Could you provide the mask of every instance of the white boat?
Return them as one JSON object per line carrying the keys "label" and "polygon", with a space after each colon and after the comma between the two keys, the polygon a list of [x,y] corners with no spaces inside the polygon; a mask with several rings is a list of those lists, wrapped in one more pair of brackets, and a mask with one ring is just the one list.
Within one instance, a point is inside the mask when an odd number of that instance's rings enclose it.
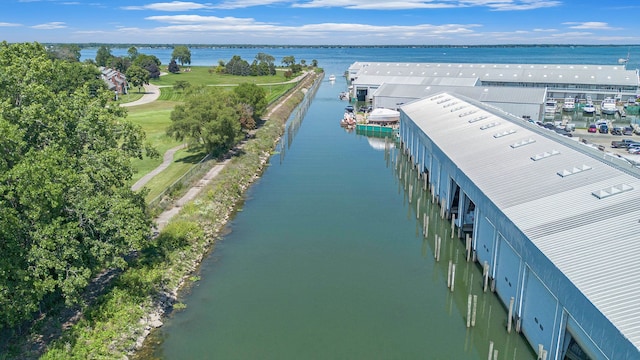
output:
{"label": "white boat", "polygon": [[381,108],[376,108],[371,111],[367,119],[369,124],[385,124],[383,125],[391,124],[399,122],[400,113],[398,111],[389,109]]}
{"label": "white boat", "polygon": [[607,97],[602,101],[601,106],[601,112],[604,114],[612,115],[616,113],[618,111],[615,100],[613,98]]}
{"label": "white boat", "polygon": [[545,113],[547,113],[552,114],[556,112],[557,108],[557,101],[549,99],[545,103],[545,109],[544,107]]}
{"label": "white boat", "polygon": [[575,100],[572,98],[569,97],[564,99],[564,102],[562,107],[563,111],[567,111],[570,112],[575,110]]}
{"label": "white boat", "polygon": [[335,75],[331,74],[329,77],[329,81],[334,82],[336,79]]}
{"label": "white boat", "polygon": [[588,100],[584,106],[583,108],[583,112],[586,114],[591,114],[595,113],[595,106],[592,101],[590,101]]}

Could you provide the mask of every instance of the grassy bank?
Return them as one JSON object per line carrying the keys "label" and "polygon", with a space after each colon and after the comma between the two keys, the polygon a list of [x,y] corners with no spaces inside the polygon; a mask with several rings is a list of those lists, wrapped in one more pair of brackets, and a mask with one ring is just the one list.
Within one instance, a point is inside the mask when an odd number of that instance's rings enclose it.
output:
{"label": "grassy bank", "polygon": [[[262,171],[277,141],[283,132],[285,122],[295,107],[304,97],[303,88],[309,88],[315,78],[309,75],[284,103],[273,112],[266,124],[256,131],[256,136],[244,145],[242,154],[235,157],[201,194],[197,199],[183,207],[181,213],[171,221],[151,246],[143,250],[115,280],[110,283],[108,291],[96,299],[91,306],[83,310],[80,320],[63,333],[61,337],[51,343],[42,358],[49,359],[123,358],[140,346],[141,342],[151,329],[161,325],[160,317],[163,312],[181,308],[175,301],[178,289],[186,282],[198,280],[194,275],[200,261],[209,253],[224,226],[242,200],[245,191]],[[20,358],[38,357],[36,353],[30,354],[26,351],[20,353]]]}

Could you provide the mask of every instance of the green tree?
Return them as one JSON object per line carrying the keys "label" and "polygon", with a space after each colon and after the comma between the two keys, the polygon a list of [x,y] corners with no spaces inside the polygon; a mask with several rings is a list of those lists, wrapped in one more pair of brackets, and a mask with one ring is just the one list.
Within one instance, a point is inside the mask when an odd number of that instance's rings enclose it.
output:
{"label": "green tree", "polygon": [[[112,94],[100,88],[93,97],[90,93],[92,83],[84,80],[90,72],[82,67],[91,65],[77,63],[75,67],[69,67],[70,63],[49,58],[43,46],[37,43],[11,44],[0,43],[0,98],[5,99],[0,105],[0,255],[0,329],[22,322],[39,309],[44,300],[64,299],[68,303],[79,302],[80,294],[94,274],[109,266],[125,266],[124,256],[148,243],[151,223],[142,194],[130,191],[130,182],[133,172],[130,162],[131,157],[141,157],[144,149],[144,133],[125,118],[125,108],[109,105]],[[69,70],[82,70],[84,75],[69,74]]]}
{"label": "green tree", "polygon": [[135,61],[135,60],[139,54],[138,50],[135,46],[131,46],[128,50],[127,52],[129,57],[131,61]]}
{"label": "green tree", "polygon": [[318,61],[315,59],[313,59],[311,63],[311,66],[314,67],[318,67]]}
{"label": "green tree", "polygon": [[133,64],[141,67],[148,71],[150,79],[156,79],[160,77],[160,68],[161,62],[157,57],[153,55],[139,54],[136,58]]}
{"label": "green tree", "polygon": [[113,56],[109,47],[104,45],[99,47],[96,54],[95,60],[97,65],[100,66],[107,66],[109,62]]}
{"label": "green tree", "polygon": [[242,137],[240,118],[242,114],[242,108],[235,93],[217,88],[210,88],[199,86],[189,90],[184,104],[177,105],[171,113],[172,122],[167,131],[168,135],[180,141],[187,140],[193,144],[203,145],[208,152],[216,156],[221,155],[235,145]]}
{"label": "green tree", "polygon": [[139,92],[144,85],[149,83],[149,72],[145,69],[137,65],[133,65],[129,67],[126,73],[127,82],[132,86],[137,87]]}
{"label": "green tree", "polygon": [[76,44],[57,44],[59,45],[54,45],[48,48],[47,51],[51,58],[70,61],[74,62],[78,62],[81,56],[81,51],[80,47]]}
{"label": "green tree", "polygon": [[[253,83],[243,83],[233,89],[233,90],[238,96],[239,102],[247,105],[253,119],[258,121],[266,109],[268,104],[265,89]],[[243,124],[243,128],[247,129],[251,129],[255,128],[255,120],[253,124],[249,123]]]}
{"label": "green tree", "polygon": [[294,56],[285,56],[284,58],[283,56],[282,62],[285,66],[289,67],[295,64],[296,63],[295,58]]}
{"label": "green tree", "polygon": [[179,45],[174,47],[172,54],[171,60],[177,60],[180,64],[183,67],[185,63],[190,65],[191,61],[191,53],[188,47],[184,45]]}
{"label": "green tree", "polygon": [[180,72],[180,68],[179,67],[174,59],[172,59],[169,64],[168,67],[168,71],[175,74]]}

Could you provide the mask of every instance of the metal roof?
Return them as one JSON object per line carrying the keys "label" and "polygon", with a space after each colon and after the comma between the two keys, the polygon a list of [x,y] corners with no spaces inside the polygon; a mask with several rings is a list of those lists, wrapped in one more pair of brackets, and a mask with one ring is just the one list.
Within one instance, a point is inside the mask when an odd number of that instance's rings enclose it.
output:
{"label": "metal roof", "polygon": [[384,83],[388,83],[412,85],[438,85],[461,86],[476,86],[479,81],[477,77],[455,77],[457,78],[438,76],[420,76],[408,74],[404,75],[373,74],[359,76],[356,82],[359,87],[369,85],[378,86]]}
{"label": "metal roof", "polygon": [[621,65],[553,64],[483,64],[461,63],[364,63],[360,62],[352,64],[349,68],[349,72],[357,78],[368,75],[385,76],[457,77],[476,77],[485,82],[547,83],[552,84],[583,84],[629,86],[640,86],[640,80],[636,71],[632,70],[627,70]]}
{"label": "metal roof", "polygon": [[429,85],[427,86],[421,85],[400,84],[385,82],[375,92],[373,96],[379,96],[398,97],[410,99],[419,99],[427,97],[440,92],[447,92],[461,95],[484,102],[493,102],[543,105],[546,99],[546,88],[513,88],[493,86],[483,86]]}
{"label": "metal roof", "polygon": [[479,103],[464,97],[447,93],[440,94],[404,105],[400,108],[476,185],[530,240],[636,347],[640,350],[640,259],[640,176],[637,169],[621,162],[611,164],[606,158],[616,160],[613,156],[591,148],[586,145],[523,121],[500,115]]}

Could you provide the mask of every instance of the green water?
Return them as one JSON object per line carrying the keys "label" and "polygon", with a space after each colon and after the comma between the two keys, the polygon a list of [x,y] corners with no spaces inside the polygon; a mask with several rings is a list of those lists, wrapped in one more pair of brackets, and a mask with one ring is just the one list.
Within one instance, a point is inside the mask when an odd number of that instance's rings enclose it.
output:
{"label": "green water", "polygon": [[[147,343],[143,358],[181,359],[487,359],[490,341],[499,352],[498,359],[531,359],[535,357],[521,335],[506,332],[506,312],[493,293],[482,293],[482,272],[476,264],[466,262],[463,242],[450,238],[450,223],[439,216],[439,209],[429,203],[414,172],[408,170],[398,150],[376,151],[376,140],[344,131],[339,125],[346,103],[337,99],[341,89],[326,83],[322,85],[299,129],[286,136],[280,154],[274,155],[262,178],[250,189],[243,207],[229,225],[229,233],[200,268],[201,279],[180,299],[188,308],[173,313]],[[476,327],[466,328],[468,292],[478,295]],[[457,264],[454,293],[447,288],[448,263],[450,259]],[[433,252],[436,233],[443,237],[440,262],[435,262]],[[422,220],[425,212],[430,217],[428,238],[422,236]]]}

